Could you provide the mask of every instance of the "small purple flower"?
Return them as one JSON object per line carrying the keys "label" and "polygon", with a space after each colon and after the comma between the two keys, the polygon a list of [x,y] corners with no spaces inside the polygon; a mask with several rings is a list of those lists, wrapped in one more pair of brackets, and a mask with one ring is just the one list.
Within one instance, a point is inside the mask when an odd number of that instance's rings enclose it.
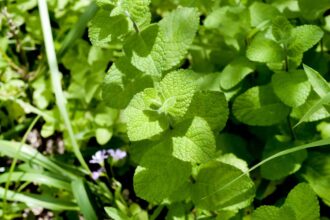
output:
{"label": "small purple flower", "polygon": [[119,149],[113,150],[114,149],[109,149],[107,152],[109,155],[110,156],[115,160],[120,160],[126,157],[127,156],[127,152],[125,151],[123,151]]}
{"label": "small purple flower", "polygon": [[89,163],[94,164],[101,164],[105,161],[104,160],[108,158],[107,151],[105,150],[101,150],[99,151],[98,151],[93,155],[91,161],[90,159]]}
{"label": "small purple flower", "polygon": [[104,172],[105,171],[103,167],[97,170],[98,171],[93,171],[92,174],[92,178],[95,180],[97,180]]}

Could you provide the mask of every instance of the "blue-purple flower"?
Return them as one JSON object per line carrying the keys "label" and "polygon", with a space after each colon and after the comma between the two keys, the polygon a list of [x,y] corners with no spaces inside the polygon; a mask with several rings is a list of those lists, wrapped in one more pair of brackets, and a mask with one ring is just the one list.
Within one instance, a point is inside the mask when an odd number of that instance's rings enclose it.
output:
{"label": "blue-purple flower", "polygon": [[102,167],[96,171],[93,171],[92,173],[92,177],[95,181],[96,180],[104,173],[105,173],[105,169]]}
{"label": "blue-purple flower", "polygon": [[108,150],[101,150],[96,152],[92,157],[92,158],[89,162],[89,163],[94,164],[103,164],[104,160],[108,158],[109,157],[113,158],[113,160],[120,160],[126,157],[127,156],[127,152],[119,149],[113,150],[114,149],[110,149]]}
{"label": "blue-purple flower", "polygon": [[89,163],[94,164],[103,164],[104,160],[108,158],[109,155],[108,155],[106,150],[101,150],[99,151],[98,151],[93,155],[91,161],[90,159]]}
{"label": "blue-purple flower", "polygon": [[109,149],[107,152],[109,155],[110,156],[115,160],[120,160],[126,157],[127,156],[127,152],[125,151],[123,151],[119,149],[113,150],[114,149]]}

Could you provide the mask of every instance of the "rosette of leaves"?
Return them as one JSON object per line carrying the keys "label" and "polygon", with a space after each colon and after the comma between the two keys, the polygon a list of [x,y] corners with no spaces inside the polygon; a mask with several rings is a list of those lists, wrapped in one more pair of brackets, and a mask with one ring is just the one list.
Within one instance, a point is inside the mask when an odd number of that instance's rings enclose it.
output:
{"label": "rosette of leaves", "polygon": [[270,25],[265,29],[256,34],[253,38],[248,47],[246,53],[247,58],[256,62],[266,63],[272,69],[276,70],[283,69],[283,65],[285,70],[293,70],[300,65],[303,57],[303,53],[307,51],[320,41],[323,36],[323,32],[321,28],[315,25],[303,25],[295,27],[282,15],[279,15],[269,21],[271,25]]}
{"label": "rosette of leaves", "polygon": [[239,159],[235,159],[230,162],[226,160],[217,160],[216,146],[214,132],[219,132],[224,128],[229,114],[226,98],[222,92],[216,91],[206,91],[199,89],[195,79],[196,74],[192,70],[176,69],[182,63],[193,40],[198,27],[199,15],[196,9],[183,7],[172,11],[157,23],[151,24],[130,35],[124,42],[124,56],[118,59],[111,67],[104,81],[103,88],[103,98],[109,106],[124,109],[124,115],[127,122],[127,135],[131,142],[132,156],[138,164],[134,177],[134,190],[138,196],[152,203],[171,203],[192,200],[196,206],[209,210],[235,210],[245,207],[251,202],[254,195],[254,184],[248,176],[244,176],[234,184],[227,186],[227,182],[234,179],[243,173],[241,169]]}

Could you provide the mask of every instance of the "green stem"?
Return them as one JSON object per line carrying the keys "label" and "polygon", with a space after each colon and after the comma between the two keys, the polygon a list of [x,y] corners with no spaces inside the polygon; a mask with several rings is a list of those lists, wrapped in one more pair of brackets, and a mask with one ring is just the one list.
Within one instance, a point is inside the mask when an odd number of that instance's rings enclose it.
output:
{"label": "green stem", "polygon": [[150,220],[155,220],[159,215],[163,209],[164,207],[164,205],[159,205],[155,210],[151,216],[150,215]]}
{"label": "green stem", "polygon": [[89,174],[91,174],[91,172],[81,153],[77,142],[75,138],[72,126],[70,120],[69,115],[66,108],[66,100],[64,96],[61,84],[61,80],[54,46],[52,33],[51,28],[46,0],[38,0],[38,4],[41,21],[46,51],[48,63],[51,75],[52,88],[55,94],[56,99],[56,103],[58,107],[66,128],[68,132],[72,147],[75,154],[80,163]]}

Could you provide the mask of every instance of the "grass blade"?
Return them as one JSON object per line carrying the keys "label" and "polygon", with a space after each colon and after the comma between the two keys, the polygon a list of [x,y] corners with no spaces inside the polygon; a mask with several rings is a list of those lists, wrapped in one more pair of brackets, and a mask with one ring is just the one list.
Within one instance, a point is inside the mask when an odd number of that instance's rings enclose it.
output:
{"label": "grass blade", "polygon": [[[17,159],[24,161],[28,163],[32,163],[40,166],[54,173],[60,173],[64,175],[62,176],[67,176],[70,180],[78,178],[78,175],[72,173],[61,167],[54,162],[37,151],[37,150],[30,146],[25,144],[23,145],[17,142],[10,141],[0,140],[0,153],[4,154],[9,157],[15,157],[17,151],[18,152]],[[18,150],[21,146],[21,150],[19,152]]]}
{"label": "grass blade", "polygon": [[23,146],[26,141],[28,135],[37,122],[39,120],[40,116],[37,116],[32,122],[29,127],[28,129],[25,133],[22,139],[18,148],[17,148],[15,153],[13,157],[13,160],[10,167],[8,177],[6,181],[4,194],[3,199],[3,203],[4,211],[6,210],[7,200],[7,192],[9,188],[10,183],[12,174],[15,168],[18,158]]}
{"label": "grass blade", "polygon": [[38,0],[38,4],[41,21],[43,34],[44,38],[48,63],[50,70],[51,76],[52,88],[56,98],[56,103],[59,109],[61,116],[63,119],[65,126],[68,131],[72,147],[75,154],[80,163],[87,172],[91,174],[90,170],[81,153],[77,142],[75,138],[73,130],[68,113],[66,107],[66,101],[63,92],[61,84],[60,74],[58,68],[57,58],[56,57],[51,28],[49,17],[47,4],[46,0]]}
{"label": "grass blade", "polygon": [[[10,190],[9,189],[7,193],[8,195],[8,200],[18,202],[22,202],[26,204],[27,206],[32,207],[41,207],[52,210],[59,210],[57,211],[70,210],[77,211],[80,209],[74,203],[65,201],[58,199],[57,199],[43,195],[36,195],[32,194],[18,193]],[[0,197],[4,197],[5,190],[4,188],[0,187]]]}
{"label": "grass blade", "polygon": [[243,173],[214,192],[210,194],[205,196],[206,197],[201,198],[201,200],[205,199],[214,194],[222,190],[223,190],[232,184],[237,181],[244,176],[247,175],[254,170],[266,163],[272,160],[285,155],[299,151],[305,149],[323,146],[330,145],[330,138],[328,138],[326,139],[320,140],[306,144],[301,145],[288,149],[281,151],[263,160],[249,169],[249,170]]}
{"label": "grass blade", "polygon": [[[42,184],[53,187],[66,190],[70,192],[71,190],[71,186],[69,182],[55,178],[50,173],[42,172],[44,173],[36,172],[12,172],[11,175],[10,181],[18,182],[21,181],[36,182],[34,183]],[[9,173],[5,173],[1,175],[0,176],[0,183],[2,183],[6,182],[9,178]]]}
{"label": "grass blade", "polygon": [[57,55],[58,58],[62,57],[66,52],[74,43],[75,40],[80,38],[83,34],[86,28],[88,23],[91,19],[96,13],[98,9],[98,7],[94,1],[90,4],[90,5],[86,7],[86,11],[80,16],[78,21],[75,25],[70,31],[62,42],[61,47]]}
{"label": "grass blade", "polygon": [[330,93],[329,93],[326,95],[318,101],[309,109],[308,110],[299,121],[293,128],[297,127],[299,125],[305,121],[312,115],[316,112],[323,107],[325,107],[322,105],[328,104],[330,101]]}
{"label": "grass blade", "polygon": [[93,204],[96,204],[92,202],[91,201],[91,197],[88,195],[90,194],[88,186],[85,183],[82,179],[78,179],[73,181],[72,181],[71,185],[74,196],[80,208],[80,210],[85,218],[85,219],[92,220],[97,220],[99,219],[94,208],[93,209]]}

